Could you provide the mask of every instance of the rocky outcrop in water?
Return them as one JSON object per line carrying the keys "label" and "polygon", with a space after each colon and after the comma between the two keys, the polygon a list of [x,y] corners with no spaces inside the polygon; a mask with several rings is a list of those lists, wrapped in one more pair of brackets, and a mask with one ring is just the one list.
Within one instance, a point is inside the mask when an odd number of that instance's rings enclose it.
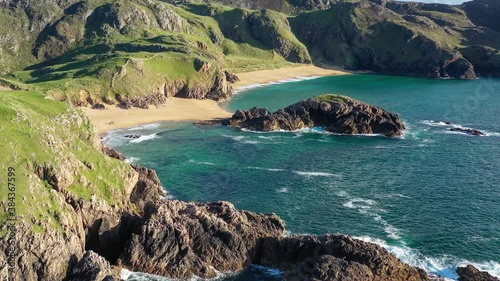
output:
{"label": "rocky outcrop in water", "polygon": [[466,265],[468,266],[457,268],[457,272],[459,275],[459,281],[500,281],[500,279],[492,276],[488,273],[480,270],[471,265]]}
{"label": "rocky outcrop in water", "polygon": [[239,110],[229,119],[223,121],[223,124],[241,128],[259,131],[269,131],[286,130],[291,131],[306,128],[317,127],[321,127],[330,132],[344,134],[380,134],[393,137],[401,135],[405,129],[405,125],[398,115],[391,113],[380,108],[344,96],[332,95],[324,95],[305,100],[272,113],[266,109],[260,108],[256,108],[246,111]]}
{"label": "rocky outcrop in water", "polygon": [[267,238],[263,240],[258,258],[255,262],[266,266],[283,269],[286,280],[329,280],[333,281],[350,280],[369,280],[376,281],[389,280],[393,281],[404,280],[429,280],[427,274],[422,270],[408,265],[402,262],[383,248],[375,244],[365,242],[343,235],[327,235],[318,237],[306,235],[307,236],[295,236],[284,238]]}
{"label": "rocky outcrop in water", "polygon": [[456,127],[452,128],[447,129],[452,132],[457,132],[466,134],[476,136],[482,136],[486,135],[485,133],[479,130],[470,128],[469,128]]}

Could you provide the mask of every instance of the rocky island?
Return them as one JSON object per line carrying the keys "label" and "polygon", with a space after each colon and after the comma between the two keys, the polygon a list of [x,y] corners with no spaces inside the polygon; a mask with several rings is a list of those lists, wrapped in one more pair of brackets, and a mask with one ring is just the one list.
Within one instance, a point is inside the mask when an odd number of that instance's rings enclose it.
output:
{"label": "rocky island", "polygon": [[391,137],[400,136],[405,129],[405,125],[398,115],[387,111],[379,107],[372,106],[360,101],[344,96],[329,94],[307,99],[272,113],[271,114],[268,109],[256,107],[246,111],[239,110],[230,118],[222,122],[223,124],[241,128],[259,131],[274,131],[283,130],[292,131],[300,129],[315,127],[321,127],[329,132],[341,134],[379,134]]}

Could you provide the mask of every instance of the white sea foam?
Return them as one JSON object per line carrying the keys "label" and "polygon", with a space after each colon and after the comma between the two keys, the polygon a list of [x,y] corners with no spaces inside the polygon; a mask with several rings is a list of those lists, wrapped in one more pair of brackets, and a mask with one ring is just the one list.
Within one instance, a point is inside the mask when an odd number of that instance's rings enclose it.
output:
{"label": "white sea foam", "polygon": [[154,134],[147,135],[143,135],[136,139],[131,140],[130,142],[133,143],[139,143],[145,141],[154,139],[158,137],[156,133],[152,133]]}
{"label": "white sea foam", "polygon": [[459,125],[448,122],[437,121],[431,120],[423,120],[419,122],[421,123],[421,124],[429,126],[441,126],[448,127],[457,126],[461,126]]}
{"label": "white sea foam", "polygon": [[[121,269],[120,276],[122,280],[129,281],[174,281],[187,280],[191,281],[212,280],[222,280],[228,278],[226,277],[234,276],[240,273],[240,271],[235,271],[221,272],[212,267],[211,268],[216,272],[216,277],[207,279],[202,278],[195,275],[189,279],[176,279],[150,274],[139,272],[133,272],[124,268]],[[269,276],[279,277],[283,274],[280,270],[272,268],[262,266],[258,265],[252,265],[253,268]]]}
{"label": "white sea foam", "polygon": [[281,172],[285,171],[284,169],[276,168],[266,168],[250,166],[251,167],[246,167],[247,169],[262,170],[274,172]]}
{"label": "white sea foam", "polygon": [[261,142],[253,140],[246,140],[242,141],[242,143],[247,144],[257,144],[261,143]]}
{"label": "white sea foam", "polygon": [[288,193],[289,192],[288,188],[284,187],[280,188],[276,190],[278,193]]}
{"label": "white sea foam", "polygon": [[215,164],[211,162],[201,161],[197,161],[193,159],[190,159],[188,162],[190,163],[202,165],[208,165],[212,166],[215,165]]}
{"label": "white sea foam", "polygon": [[295,174],[307,177],[339,177],[342,175],[336,174],[325,172],[315,172],[297,171],[293,171]]}
{"label": "white sea foam", "polygon": [[349,194],[345,191],[341,191],[337,193],[338,196],[343,197],[344,197],[344,198],[349,196]]}
{"label": "white sea foam", "polygon": [[277,81],[272,81],[267,83],[257,84],[253,84],[239,87],[234,93],[234,94],[238,94],[249,90],[268,86],[273,85],[282,84],[284,83],[297,82],[316,79],[321,77],[323,76],[306,76],[308,77],[302,76],[296,76],[298,77],[282,79]]}
{"label": "white sea foam", "polygon": [[261,143],[260,141],[248,139],[246,136],[239,136],[225,135],[221,135],[224,137],[229,138],[236,142],[238,142],[244,144],[257,144]]}
{"label": "white sea foam", "polygon": [[128,157],[130,158],[126,158],[125,161],[125,162],[130,164],[137,163],[140,159],[141,158],[133,157]]}
{"label": "white sea foam", "polygon": [[158,123],[149,123],[151,124],[146,124],[134,127],[128,129],[126,129],[130,131],[143,130],[150,130],[158,128],[162,124]]}
{"label": "white sea foam", "polygon": [[[469,127],[458,124],[441,122],[441,121],[424,120],[419,123],[426,125],[435,127],[438,126],[466,130],[475,129],[470,127]],[[499,137],[500,133],[498,132],[492,132],[478,129],[485,134],[481,136],[483,137]],[[464,135],[473,136],[465,132],[458,131],[454,131],[446,130],[447,131],[443,131],[443,133],[450,134]]]}
{"label": "white sea foam", "polygon": [[405,245],[389,245],[386,241],[370,237],[365,236],[363,237],[355,237],[361,240],[377,244],[385,248],[403,261],[413,266],[419,267],[430,273],[436,274],[445,277],[449,280],[457,280],[458,276],[455,270],[457,267],[471,264],[481,270],[485,271],[497,277],[500,277],[500,263],[496,261],[484,261],[480,262],[470,261],[449,255],[444,255],[433,257],[423,255],[420,252]]}
{"label": "white sea foam", "polygon": [[343,204],[344,207],[354,209],[371,209],[372,206],[376,204],[375,200],[359,198],[354,198],[352,199],[351,199],[347,202]]}
{"label": "white sea foam", "polygon": [[129,142],[131,140],[127,138],[126,138],[122,135],[121,130],[112,130],[114,131],[110,131],[102,140],[108,147],[118,147]]}

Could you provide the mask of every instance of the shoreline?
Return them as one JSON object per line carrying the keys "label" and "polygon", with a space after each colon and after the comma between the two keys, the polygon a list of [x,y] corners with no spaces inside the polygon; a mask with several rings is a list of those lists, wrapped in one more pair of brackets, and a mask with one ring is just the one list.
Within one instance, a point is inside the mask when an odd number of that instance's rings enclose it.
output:
{"label": "shoreline", "polygon": [[[91,121],[94,125],[99,135],[105,135],[112,130],[125,128],[152,123],[166,121],[203,121],[230,117],[233,113],[228,111],[220,106],[220,103],[212,100],[200,100],[171,97],[164,106],[147,109],[134,108],[128,109],[123,109],[113,106],[108,106],[103,110],[96,110],[89,107],[84,107],[80,108],[83,112]],[[235,74],[239,77],[240,81],[231,84],[236,94],[239,89],[249,89],[281,81],[286,82],[297,81],[291,79],[306,79],[309,77],[321,77],[337,75],[344,75],[353,73],[336,67],[328,66],[324,68],[312,65],[301,65],[297,66],[281,68],[277,69],[246,72]]]}

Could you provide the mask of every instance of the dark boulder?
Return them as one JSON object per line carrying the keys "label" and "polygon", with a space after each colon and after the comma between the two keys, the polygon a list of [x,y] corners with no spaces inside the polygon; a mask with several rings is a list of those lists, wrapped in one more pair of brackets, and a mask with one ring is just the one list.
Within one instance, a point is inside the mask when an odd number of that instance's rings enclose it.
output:
{"label": "dark boulder", "polygon": [[90,108],[97,110],[103,110],[107,108],[101,103],[96,103]]}
{"label": "dark boulder", "polygon": [[307,235],[282,238],[265,238],[261,244],[260,255],[256,262],[263,265],[281,269],[285,272],[284,277],[288,280],[325,280],[338,281],[343,280],[358,281],[369,280],[375,281],[389,280],[396,281],[401,280],[429,280],[425,271],[405,264],[385,249],[375,244],[361,241],[347,236],[340,235],[311,236]]}
{"label": "dark boulder", "polygon": [[469,128],[453,127],[455,128],[450,128],[447,130],[454,132],[458,132],[470,135],[477,136],[482,136],[486,135],[485,133],[481,131],[476,129]]}
{"label": "dark boulder", "polygon": [[236,75],[231,73],[227,71],[224,71],[227,82],[232,83],[234,83],[240,81],[240,79]]}
{"label": "dark boulder", "polygon": [[488,273],[480,270],[471,265],[468,265],[464,267],[459,267],[457,268],[457,272],[459,275],[459,281],[500,281],[500,279],[492,276]]}
{"label": "dark boulder", "polygon": [[87,251],[82,258],[71,270],[68,276],[67,281],[90,281],[119,280],[115,272],[108,261],[96,253],[92,251]]}

